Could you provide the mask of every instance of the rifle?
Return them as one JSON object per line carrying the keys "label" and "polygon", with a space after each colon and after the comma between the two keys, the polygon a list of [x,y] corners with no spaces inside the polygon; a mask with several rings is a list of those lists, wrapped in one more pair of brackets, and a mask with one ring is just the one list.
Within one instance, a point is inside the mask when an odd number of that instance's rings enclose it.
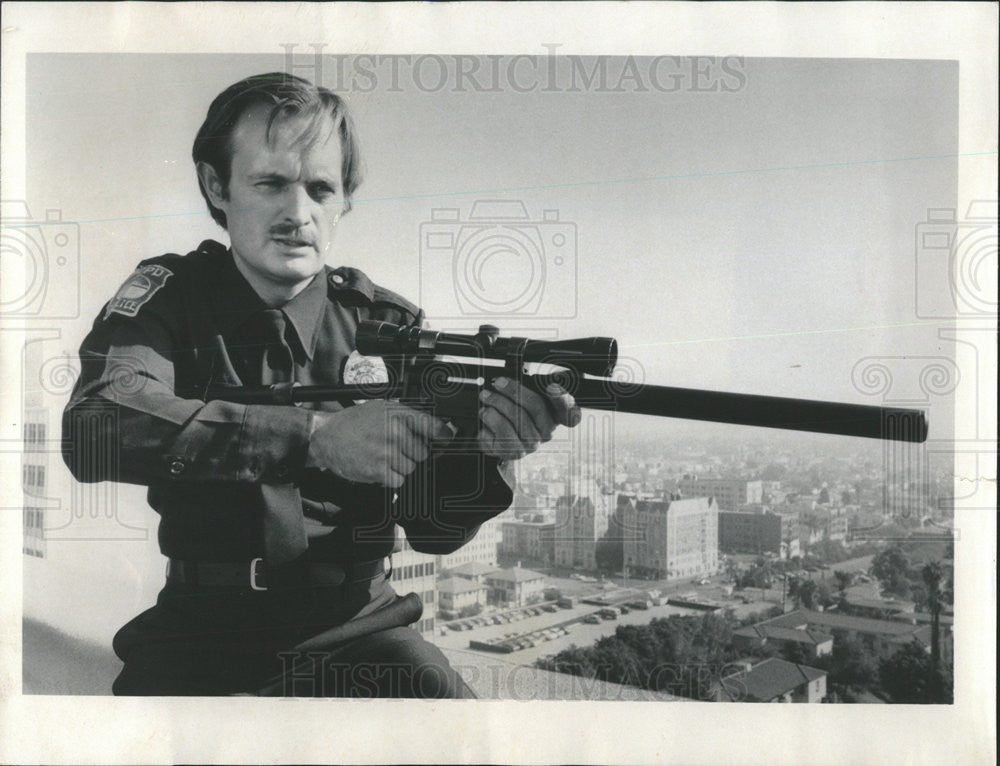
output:
{"label": "rifle", "polygon": [[[906,442],[924,443],[929,425],[921,410],[724,392],[633,383],[612,378],[618,359],[617,341],[609,337],[594,337],[557,341],[500,336],[498,328],[484,324],[475,335],[453,334],[369,320],[360,322],[354,342],[360,355],[385,357],[388,380],[370,380],[341,385],[302,385],[286,383],[257,387],[208,387],[204,399],[222,399],[236,403],[294,404],[323,401],[392,398],[452,422],[459,438],[474,438],[479,428],[479,393],[500,376],[511,378],[540,393],[553,382],[567,390],[582,408]],[[550,371],[528,372],[527,364],[545,365]]]}

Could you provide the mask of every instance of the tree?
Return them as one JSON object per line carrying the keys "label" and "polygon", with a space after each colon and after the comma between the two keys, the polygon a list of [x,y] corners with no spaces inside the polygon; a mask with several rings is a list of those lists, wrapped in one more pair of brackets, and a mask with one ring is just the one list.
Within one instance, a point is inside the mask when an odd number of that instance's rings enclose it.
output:
{"label": "tree", "polygon": [[781,653],[784,659],[790,662],[801,665],[810,665],[813,658],[812,653],[807,650],[803,644],[797,642],[789,641],[783,644],[781,648]]}
{"label": "tree", "polygon": [[760,476],[761,479],[765,481],[779,481],[787,474],[787,467],[778,463],[770,463],[762,469]]}
{"label": "tree", "polygon": [[811,664],[828,671],[828,688],[842,700],[848,702],[854,701],[857,694],[878,685],[878,655],[871,648],[858,638],[850,637],[845,633],[835,631],[834,645],[832,654],[815,660]]}
{"label": "tree", "polygon": [[459,611],[459,618],[467,618],[476,616],[482,612],[483,606],[480,602],[475,603],[464,607]]}
{"label": "tree", "polygon": [[813,598],[813,603],[824,608],[824,609],[830,606],[834,601],[830,588],[826,583],[822,582],[816,584],[816,589]]}
{"label": "tree", "polygon": [[789,582],[788,594],[797,608],[802,608],[814,610],[821,606],[825,607],[829,605],[831,598],[830,592],[827,586],[817,583],[811,579],[793,578]]}
{"label": "tree", "polygon": [[953,685],[950,671],[932,668],[932,660],[919,643],[915,641],[900,648],[896,653],[885,659],[879,664],[879,675],[883,687],[896,703],[934,704],[947,704],[953,701]]}
{"label": "tree", "polygon": [[941,681],[940,664],[940,613],[942,609],[944,573],[941,562],[930,562],[921,569],[921,574],[926,590],[928,606],[931,616],[931,677],[934,687],[932,691],[937,697],[941,696],[942,691],[939,687]]}
{"label": "tree", "polygon": [[739,582],[739,576],[741,572],[741,568],[737,561],[732,556],[727,556],[725,559],[725,571],[728,579],[737,583]]}
{"label": "tree", "polygon": [[909,577],[910,569],[910,561],[906,554],[900,546],[892,546],[882,551],[873,558],[871,569],[873,576],[880,581],[881,593],[908,599],[912,591]]}
{"label": "tree", "polygon": [[853,573],[841,570],[834,570],[834,576],[837,582],[838,591],[841,598],[846,597],[846,590],[853,582]]}

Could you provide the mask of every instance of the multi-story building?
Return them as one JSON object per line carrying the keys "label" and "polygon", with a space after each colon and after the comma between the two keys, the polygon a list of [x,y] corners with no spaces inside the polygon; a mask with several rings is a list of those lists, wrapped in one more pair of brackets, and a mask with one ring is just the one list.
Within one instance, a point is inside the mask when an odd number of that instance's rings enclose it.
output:
{"label": "multi-story building", "polygon": [[784,516],[764,510],[754,512],[720,511],[718,519],[719,541],[719,550],[726,553],[748,553],[763,554],[771,552],[784,559],[798,554],[798,533],[796,521],[791,516]]}
{"label": "multi-story building", "polygon": [[522,567],[513,567],[492,572],[486,576],[485,584],[489,590],[488,595],[489,602],[497,605],[511,607],[520,607],[525,605],[536,598],[541,599],[544,589],[545,575]]}
{"label": "multi-story building", "polygon": [[554,554],[556,566],[587,570],[597,569],[595,554],[597,542],[606,534],[614,509],[615,495],[598,492],[587,496],[567,495],[560,498],[556,506],[556,521],[554,531]]}
{"label": "multi-story building", "polygon": [[26,555],[44,558],[46,553],[45,528],[45,503],[47,484],[46,476],[48,456],[45,450],[47,437],[47,423],[45,419],[46,412],[40,409],[30,410],[25,413],[26,417],[23,425],[22,486],[24,500],[23,509],[23,535],[22,552]]}
{"label": "multi-story building", "polygon": [[501,554],[508,558],[515,558],[545,567],[551,566],[554,560],[554,542],[555,522],[504,521],[502,527]]}
{"label": "multi-story building", "polygon": [[741,478],[702,477],[693,474],[685,474],[683,478],[678,481],[678,489],[683,496],[688,498],[703,497],[710,497],[714,498],[720,510],[734,511],[745,505],[755,503],[761,503],[763,498],[763,488],[761,480],[749,480]]}
{"label": "multi-story building", "polygon": [[411,548],[401,530],[398,534],[396,548],[391,557],[392,569],[391,582],[394,589],[401,595],[411,592],[418,593],[424,604],[424,611],[421,620],[412,626],[424,635],[433,635],[436,606],[436,595],[435,582],[437,567],[436,556],[417,552]]}
{"label": "multi-story building", "polygon": [[624,566],[630,576],[658,579],[715,574],[718,570],[718,507],[713,498],[698,498],[653,500],[631,499],[620,506],[622,525],[627,532],[623,544]]}
{"label": "multi-story building", "polygon": [[498,563],[498,556],[502,533],[502,518],[506,517],[506,513],[502,516],[491,519],[482,524],[474,538],[457,550],[448,554],[438,556],[437,564],[439,571],[450,570],[467,563],[476,562],[496,567]]}
{"label": "multi-story building", "polygon": [[460,577],[442,579],[437,582],[438,604],[440,611],[450,613],[458,617],[462,610],[477,605],[484,605],[487,599],[487,587],[483,584]]}

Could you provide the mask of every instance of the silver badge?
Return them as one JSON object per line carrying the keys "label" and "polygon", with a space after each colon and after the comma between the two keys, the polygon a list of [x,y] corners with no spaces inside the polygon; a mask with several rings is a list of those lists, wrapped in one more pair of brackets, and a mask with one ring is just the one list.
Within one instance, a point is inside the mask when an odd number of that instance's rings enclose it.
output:
{"label": "silver badge", "polygon": [[389,383],[389,372],[382,357],[376,356],[363,356],[355,349],[346,360],[342,377],[343,383],[347,385],[372,385]]}

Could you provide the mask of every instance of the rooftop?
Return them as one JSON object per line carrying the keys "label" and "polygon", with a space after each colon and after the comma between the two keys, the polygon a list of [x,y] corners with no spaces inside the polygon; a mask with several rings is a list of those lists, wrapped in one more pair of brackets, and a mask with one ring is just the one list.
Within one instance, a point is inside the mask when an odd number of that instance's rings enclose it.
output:
{"label": "rooftop", "polygon": [[819,626],[833,630],[837,629],[886,636],[897,636],[912,635],[918,630],[914,625],[902,622],[850,616],[829,612],[821,612],[803,609],[799,609],[758,624],[762,626],[796,628]]}
{"label": "rooftop", "polygon": [[775,658],[770,658],[754,666],[748,671],[740,671],[722,679],[721,684],[730,701],[754,701],[767,702],[793,690],[802,685],[826,676],[825,671]]}
{"label": "rooftop", "polygon": [[449,570],[452,574],[478,576],[497,571],[497,567],[478,562],[469,562],[453,568]]}
{"label": "rooftop", "polygon": [[916,604],[912,601],[887,598],[873,598],[857,595],[849,591],[846,595],[846,600],[848,604],[860,607],[878,609],[889,611],[896,611],[913,612]]}
{"label": "rooftop", "polygon": [[742,628],[734,631],[734,635],[752,638],[756,637],[784,641],[791,641],[813,645],[824,643],[833,639],[832,635],[816,630],[808,628],[803,630],[787,627],[761,624]]}
{"label": "rooftop", "polygon": [[532,570],[519,567],[514,568],[495,570],[489,574],[488,579],[515,582],[523,582],[544,579],[545,575]]}
{"label": "rooftop", "polygon": [[487,588],[482,584],[466,578],[456,577],[443,579],[437,582],[437,591],[444,593],[457,594],[478,591],[483,591]]}

